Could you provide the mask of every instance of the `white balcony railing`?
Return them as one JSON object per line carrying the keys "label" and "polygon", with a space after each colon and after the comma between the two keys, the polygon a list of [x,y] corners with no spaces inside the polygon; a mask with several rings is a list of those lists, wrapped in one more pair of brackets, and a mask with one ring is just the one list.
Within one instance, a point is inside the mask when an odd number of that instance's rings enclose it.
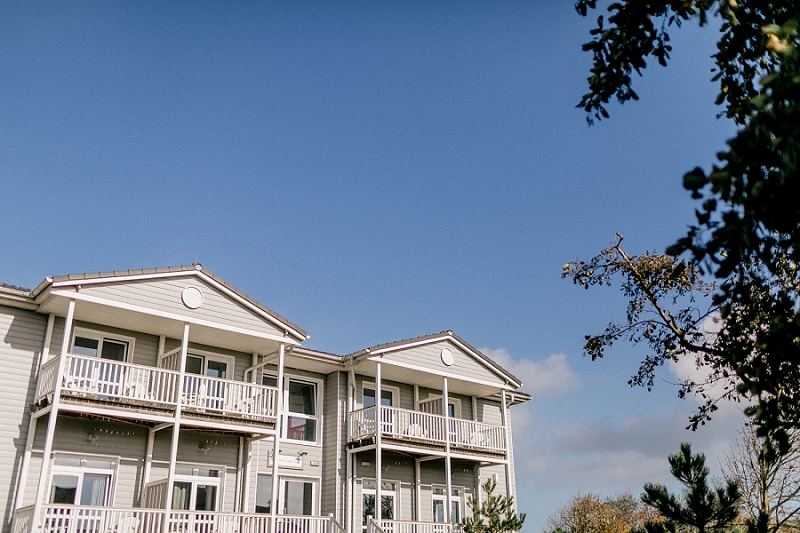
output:
{"label": "white balcony railing", "polygon": [[[163,509],[120,509],[104,507],[92,507],[65,505],[45,505],[42,511],[41,529],[35,528],[32,513],[33,507],[20,508],[14,515],[13,533],[162,533],[166,514]],[[169,514],[167,531],[179,533],[271,533],[271,516],[267,514],[190,511],[172,510]],[[277,515],[274,533],[345,533],[341,525],[332,517]]]}
{"label": "white balcony railing", "polygon": [[[177,386],[181,375],[173,370],[133,364],[92,357],[68,354],[64,363],[61,385],[62,394],[104,400],[109,400],[169,408],[175,408],[179,398],[186,410],[237,416],[263,420],[275,417],[277,389],[257,384],[190,374],[185,374],[182,387]],[[53,393],[57,382],[58,358],[46,362],[42,367],[37,388],[37,401]]]}
{"label": "white balcony railing", "polygon": [[461,533],[463,527],[459,524],[448,524],[444,523],[392,520],[380,520],[378,523],[383,533]]}
{"label": "white balcony railing", "polygon": [[[505,431],[503,427],[484,423],[453,418],[447,419],[440,415],[391,407],[382,406],[380,427],[383,436],[410,441],[419,441],[434,444],[443,445],[449,437],[450,446],[499,452],[505,451]],[[350,412],[349,441],[353,442],[374,436],[376,432],[376,406]]]}

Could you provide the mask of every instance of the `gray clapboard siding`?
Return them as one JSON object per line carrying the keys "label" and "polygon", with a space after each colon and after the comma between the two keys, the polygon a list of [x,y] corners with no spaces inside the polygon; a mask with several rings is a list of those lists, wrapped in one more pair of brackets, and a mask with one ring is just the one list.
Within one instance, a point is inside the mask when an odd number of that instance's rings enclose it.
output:
{"label": "gray clapboard siding", "polygon": [[502,410],[500,402],[486,399],[479,398],[477,401],[478,421],[489,424],[502,425]]}
{"label": "gray clapboard siding", "polygon": [[[128,281],[124,283],[93,284],[84,287],[81,293],[94,297],[169,313],[181,315],[262,333],[283,335],[283,331],[278,329],[269,321],[244,305],[195,277],[162,279],[138,281]],[[204,296],[204,303],[198,309],[189,309],[182,303],[181,296],[183,290],[191,285],[200,289]]]}
{"label": "gray clapboard siding", "polygon": [[325,399],[324,416],[326,421],[323,442],[321,506],[322,514],[326,515],[332,513],[340,521],[344,519],[343,507],[344,503],[343,484],[346,473],[346,467],[344,457],[343,433],[344,425],[341,421],[346,421],[347,399],[347,374],[343,372],[334,372],[325,377]]}
{"label": "gray clapboard siding", "polygon": [[[436,372],[446,372],[454,378],[472,379],[484,382],[495,383],[499,386],[504,386],[504,380],[486,364],[448,340],[442,341],[390,352],[382,356],[384,362],[390,363],[394,361],[407,365],[411,365]],[[441,360],[441,350],[447,348],[453,352],[455,359],[453,366],[445,367]]]}
{"label": "gray clapboard siding", "polygon": [[4,415],[0,421],[0,464],[7,465],[6,475],[0,486],[0,499],[4,506],[2,532],[6,533],[9,527],[18,476],[27,436],[29,420],[29,406],[32,401],[35,391],[38,360],[42,351],[47,317],[25,310],[0,306],[0,360],[3,364],[4,378],[0,384],[0,403],[3,407]]}

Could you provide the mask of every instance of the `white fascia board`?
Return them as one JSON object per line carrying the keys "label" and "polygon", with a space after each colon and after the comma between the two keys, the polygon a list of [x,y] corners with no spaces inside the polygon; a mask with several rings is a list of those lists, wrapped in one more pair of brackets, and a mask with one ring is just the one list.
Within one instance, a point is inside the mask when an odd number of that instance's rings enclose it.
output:
{"label": "white fascia board", "polygon": [[501,385],[496,383],[456,375],[451,372],[444,372],[426,368],[397,361],[386,360],[376,357],[374,362],[379,362],[382,364],[395,366],[407,369],[457,380],[506,390],[513,391],[516,389],[507,383]]}
{"label": "white fascia board", "polygon": [[51,283],[53,288],[78,286],[120,282],[179,277],[201,277],[203,280],[258,314],[273,324],[278,325],[283,329],[289,332],[301,342],[306,339],[306,337],[287,325],[240,296],[204,273],[202,270],[186,271],[159,273],[104,277],[98,278],[66,280]]}
{"label": "white fascia board", "polygon": [[2,288],[0,288],[0,305],[34,311],[38,309],[38,305],[29,297],[25,297],[15,294],[4,292]]}
{"label": "white fascia board", "polygon": [[144,314],[177,321],[195,325],[204,326],[247,336],[288,344],[298,345],[300,341],[281,336],[256,332],[234,326],[225,325],[182,315],[154,310],[152,308],[144,307],[82,294],[78,292],[66,291],[62,292],[54,290],[53,294],[78,301],[82,301],[110,307]]}
{"label": "white fascia board", "polygon": [[408,343],[371,351],[365,355],[370,359],[375,355],[379,355],[423,345],[436,343],[445,340],[449,341],[461,348],[464,351],[470,354],[482,365],[486,367],[492,372],[515,385],[514,389],[521,387],[522,384],[511,376],[501,371],[493,365],[487,363],[486,357],[482,354],[477,354],[474,350],[460,342],[457,338],[448,334],[441,335],[443,336]]}
{"label": "white fascia board", "polygon": [[452,337],[448,335],[444,335],[439,337],[412,342],[405,344],[401,344],[376,350],[372,350],[367,354],[368,356],[377,355],[410,348],[422,345],[435,343],[443,340],[452,339]]}
{"label": "white fascia board", "polygon": [[202,271],[198,271],[195,275],[202,277],[208,283],[218,288],[218,289],[260,315],[275,325],[279,326],[283,329],[291,334],[299,340],[298,344],[307,338],[307,337],[280,320],[248,301],[215,280],[206,275]]}

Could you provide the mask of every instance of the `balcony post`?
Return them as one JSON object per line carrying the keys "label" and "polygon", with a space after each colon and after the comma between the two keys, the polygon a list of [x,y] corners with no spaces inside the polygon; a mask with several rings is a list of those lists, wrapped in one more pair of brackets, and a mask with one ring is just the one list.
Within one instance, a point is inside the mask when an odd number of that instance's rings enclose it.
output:
{"label": "balcony post", "polygon": [[280,439],[283,423],[282,419],[284,398],[284,375],[285,353],[285,345],[281,342],[279,349],[277,384],[278,391],[276,401],[276,426],[274,438],[273,454],[272,475],[270,519],[271,523],[270,533],[275,533],[279,501],[279,482],[278,475],[279,469]]}
{"label": "balcony post", "polygon": [[[17,489],[14,500],[13,509],[15,511],[21,507],[21,503],[25,492],[32,451],[34,437],[37,423],[37,420],[31,412],[29,426],[23,458],[17,482]],[[55,315],[51,313],[48,318],[42,350],[36,370],[38,378],[42,366],[49,358],[49,354],[55,317]]]}
{"label": "balcony post", "polygon": [[179,441],[182,409],[184,380],[189,338],[189,324],[185,323],[184,325],[179,364],[179,374],[176,393],[177,397],[176,407],[172,431],[171,447],[168,474],[168,480],[166,490],[164,520],[162,526],[162,532],[167,533],[169,529],[170,516],[173,500],[173,490],[175,471],[175,466]]}
{"label": "balcony post", "polygon": [[70,341],[75,309],[75,300],[70,298],[65,321],[59,361],[53,395],[53,399],[48,417],[48,422],[42,458],[42,462],[33,514],[31,531],[38,531],[41,526],[41,510],[45,494],[45,489],[48,485],[50,458],[56,425],[64,372]]}
{"label": "balcony post", "polygon": [[501,390],[502,422],[504,427],[505,453],[505,457],[506,461],[505,466],[506,488],[506,496],[513,497],[512,491],[511,474],[510,441],[508,417],[508,409],[506,397],[506,390]]}
{"label": "balcony post", "polygon": [[448,526],[448,531],[452,524],[452,483],[451,460],[450,437],[449,397],[448,382],[447,377],[443,377],[443,407],[445,419],[445,434],[446,438],[445,443],[445,455],[446,487],[447,494],[446,503],[447,506],[445,515]]}
{"label": "balcony post", "polygon": [[375,510],[378,522],[382,519],[382,496],[381,492],[382,486],[382,392],[381,363],[377,361],[376,368],[376,387],[375,394],[376,412],[375,441],[376,445],[375,452],[375,459],[376,479]]}

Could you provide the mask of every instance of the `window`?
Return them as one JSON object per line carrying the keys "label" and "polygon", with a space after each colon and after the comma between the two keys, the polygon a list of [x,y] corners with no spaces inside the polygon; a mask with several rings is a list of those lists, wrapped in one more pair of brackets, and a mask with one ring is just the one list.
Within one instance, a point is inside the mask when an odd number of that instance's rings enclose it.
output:
{"label": "window", "polygon": [[[447,499],[446,494],[446,488],[442,487],[433,487],[433,521],[439,523],[446,523],[446,516],[445,512]],[[457,524],[461,522],[461,499],[462,489],[458,488],[453,488],[451,498],[451,522]]]}
{"label": "window", "polygon": [[309,480],[291,479],[284,479],[282,489],[283,489],[282,514],[286,514],[296,516],[309,516],[313,514],[314,500],[314,489],[315,483]]}
{"label": "window", "polygon": [[184,379],[184,392],[187,396],[184,401],[196,407],[219,410],[224,410],[226,405],[226,383],[215,380],[203,380],[194,376],[205,376],[211,378],[225,379],[232,375],[234,361],[233,358],[207,353],[191,353],[187,355],[185,367],[186,375]]}
{"label": "window", "polygon": [[[399,398],[399,389],[395,387],[389,387],[382,385],[381,390],[381,406],[395,406]],[[374,383],[362,383],[362,407],[365,408],[371,407],[375,405],[376,388]]]}
{"label": "window", "polygon": [[259,474],[257,477],[255,511],[257,513],[271,513],[272,495],[272,476]]}
{"label": "window", "polygon": [[[394,520],[397,515],[397,495],[396,491],[397,483],[390,481],[382,481],[381,488],[381,520]],[[365,529],[367,525],[367,518],[370,516],[377,519],[375,504],[376,494],[376,484],[375,480],[364,479],[362,485],[362,525]]]}
{"label": "window", "polygon": [[172,509],[181,510],[216,511],[218,507],[218,498],[220,483],[220,475],[219,470],[186,466],[176,466],[175,473],[175,480],[173,486]]}
{"label": "window", "polygon": [[107,335],[100,332],[75,327],[73,337],[72,354],[117,361],[127,361],[130,354],[133,350],[134,339],[130,337],[111,335]]}
{"label": "window", "polygon": [[96,459],[71,456],[57,456],[54,461],[49,502],[55,504],[65,504],[87,506],[108,506],[115,467],[115,461],[108,459]]}
{"label": "window", "polygon": [[[287,376],[284,380],[284,393],[283,414],[281,426],[283,438],[299,441],[314,443],[318,442],[318,412],[320,407],[318,403],[318,382],[302,380]],[[262,386],[277,387],[277,379],[274,375],[262,374]]]}
{"label": "window", "polygon": [[288,382],[286,394],[287,401],[287,414],[285,418],[285,437],[288,439],[309,442],[317,442],[317,384],[295,380],[290,378]]}
{"label": "window", "polygon": [[[314,514],[316,494],[316,481],[311,479],[291,478],[281,478],[279,486],[279,505],[280,513],[295,516],[310,516]],[[260,474],[257,477],[255,513],[271,513],[272,500],[272,476]]]}

